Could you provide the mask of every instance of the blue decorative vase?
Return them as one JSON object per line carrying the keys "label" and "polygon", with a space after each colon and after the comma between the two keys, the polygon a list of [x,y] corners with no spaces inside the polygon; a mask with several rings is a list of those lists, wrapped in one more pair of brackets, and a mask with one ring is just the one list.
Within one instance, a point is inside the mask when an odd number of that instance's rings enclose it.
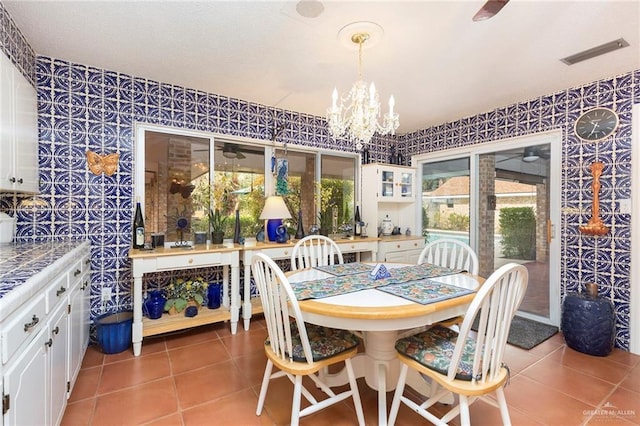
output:
{"label": "blue decorative vase", "polygon": [[161,290],[153,290],[150,291],[147,299],[145,300],[144,305],[146,315],[151,319],[160,319],[163,313],[166,300]]}
{"label": "blue decorative vase", "polygon": [[277,230],[282,224],[282,219],[269,219],[267,225],[267,232],[268,238],[270,242],[275,242],[277,238]]}
{"label": "blue decorative vase", "polygon": [[275,241],[279,243],[286,243],[289,239],[289,235],[287,229],[284,225],[281,225],[277,228],[276,233],[276,237]]}
{"label": "blue decorative vase", "polygon": [[207,294],[207,307],[210,309],[216,309],[220,308],[221,302],[221,297],[220,293],[221,289],[221,283],[210,283],[208,287]]}

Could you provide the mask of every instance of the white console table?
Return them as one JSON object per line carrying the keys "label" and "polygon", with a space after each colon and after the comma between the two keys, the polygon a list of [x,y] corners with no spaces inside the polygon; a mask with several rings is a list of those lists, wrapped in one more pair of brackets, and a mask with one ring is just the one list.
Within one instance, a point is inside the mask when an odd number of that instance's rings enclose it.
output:
{"label": "white console table", "polygon": [[[227,247],[220,245],[197,245],[190,249],[178,248],[157,248],[149,251],[134,249],[129,250],[129,257],[132,261],[132,274],[134,279],[133,296],[133,314],[132,337],[134,356],[140,356],[143,337],[211,323],[230,320],[232,334],[236,334],[239,315],[240,299],[239,292],[239,263],[241,246]],[[144,274],[165,271],[210,267],[223,266],[223,297],[221,308],[212,310],[206,309],[200,309],[197,316],[190,318],[180,315],[172,315],[164,314],[161,319],[151,320],[142,316],[143,295],[142,278]],[[229,282],[229,266],[232,271]]]}
{"label": "white console table", "polygon": [[[257,253],[262,253],[274,259],[290,259],[293,247],[297,241],[292,241],[285,243],[278,243],[260,242],[253,246],[243,248],[242,257],[244,268],[244,286],[242,310],[245,330],[249,330],[252,313],[260,313],[262,310],[259,299],[252,301],[250,295],[251,263],[253,255]],[[362,238],[357,237],[350,239],[334,239],[343,254],[352,253],[356,253],[356,261],[364,261],[375,262],[377,259],[378,243],[381,238],[373,237]]]}

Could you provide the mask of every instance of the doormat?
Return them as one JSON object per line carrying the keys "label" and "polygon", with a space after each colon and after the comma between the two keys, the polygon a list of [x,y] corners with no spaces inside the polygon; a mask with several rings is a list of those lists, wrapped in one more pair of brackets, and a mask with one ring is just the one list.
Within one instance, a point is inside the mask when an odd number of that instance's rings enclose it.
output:
{"label": "doormat", "polygon": [[[558,332],[558,327],[542,323],[517,316],[515,316],[512,321],[507,341],[510,344],[528,350],[538,345],[553,336]],[[477,324],[478,318],[475,321],[471,329],[477,330]]]}

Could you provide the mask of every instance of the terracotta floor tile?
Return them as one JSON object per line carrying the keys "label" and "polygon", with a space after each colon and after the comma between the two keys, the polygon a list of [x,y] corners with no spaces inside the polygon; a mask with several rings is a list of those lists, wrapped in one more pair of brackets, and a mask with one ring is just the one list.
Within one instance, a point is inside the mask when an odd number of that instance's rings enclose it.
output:
{"label": "terracotta floor tile", "polygon": [[131,386],[137,385],[164,377],[169,377],[171,374],[169,359],[167,352],[138,357],[133,359],[104,365],[100,384],[98,390],[98,394],[102,394],[111,392]]}
{"label": "terracotta floor tile", "polygon": [[85,353],[82,363],[81,368],[88,368],[98,366],[103,364],[104,359],[104,355],[101,350],[99,346],[95,345],[89,345]]}
{"label": "terracotta floor tile", "polygon": [[215,330],[215,328],[209,325],[197,327],[191,329],[180,331],[165,335],[165,344],[167,349],[174,349],[183,346],[191,345],[217,339],[219,338]]}
{"label": "terracotta floor tile", "polygon": [[207,403],[182,411],[185,426],[214,424],[222,426],[227,425],[232,426],[241,425],[246,426],[268,424],[273,422],[265,415],[258,417],[255,413],[258,399],[255,393],[250,389],[246,389],[239,392],[228,395]]}
{"label": "terracotta floor tile", "polygon": [[89,399],[72,403],[68,403],[60,426],[74,426],[91,425],[92,423],[96,400],[92,398]]}
{"label": "terracotta floor tile", "polygon": [[621,386],[629,390],[635,391],[640,393],[640,365],[634,368],[625,379],[621,384]]}
{"label": "terracotta floor tile", "polygon": [[[231,335],[228,323],[204,326],[175,334],[156,336],[144,340],[141,357],[133,357],[132,352],[103,356],[98,346],[89,348],[63,420],[63,425],[124,424],[166,425],[173,426],[221,424],[245,425],[284,425],[289,423],[293,385],[285,378],[272,381],[262,415],[254,415],[266,360],[262,343],[267,334],[263,318],[257,317],[252,321],[250,331],[245,331],[240,323],[237,335]],[[511,346],[507,347],[505,359],[511,368],[511,382],[505,391],[512,422],[516,426],[591,425],[595,426],[640,424],[638,418],[621,411],[611,414],[602,410],[613,408],[640,413],[640,357],[617,349],[609,357],[593,357],[566,348],[562,336],[558,334],[529,351]],[[350,425],[357,424],[353,402],[349,399],[337,405],[302,419],[301,425]],[[378,425],[377,393],[360,378],[358,383],[367,425]],[[471,406],[472,424],[478,426],[500,424],[499,411],[484,401],[479,401]],[[395,425],[413,426],[429,423],[402,405]],[[438,413],[449,410],[450,406],[437,404],[431,410]],[[392,402],[394,392],[387,392],[387,413]],[[413,399],[420,400],[424,398],[409,389]],[[316,396],[321,392],[312,385],[309,390]],[[450,425],[459,426],[459,417],[455,417]]]}
{"label": "terracotta floor tile", "polygon": [[571,369],[552,359],[544,359],[524,371],[523,375],[564,394],[570,395],[579,400],[591,405],[596,406],[602,403],[606,396],[612,392],[616,385],[585,374],[577,370]]}
{"label": "terracotta floor tile", "polygon": [[170,415],[150,422],[145,424],[145,426],[184,426],[183,418],[181,413],[175,413]]}
{"label": "terracotta floor tile", "polygon": [[202,368],[174,376],[179,401],[181,409],[187,409],[216,399],[228,394],[249,388],[247,380],[235,366],[231,360],[225,361]]}
{"label": "terracotta floor tile", "polygon": [[614,391],[612,395],[607,398],[607,403],[602,408],[606,410],[615,412],[616,416],[620,417],[637,424],[640,424],[640,393],[636,392],[620,387]]}
{"label": "terracotta floor tile", "polygon": [[192,345],[179,347],[168,352],[171,363],[171,368],[174,375],[188,371],[198,369],[208,365],[231,359],[226,349],[219,339],[218,339]]}
{"label": "terracotta floor tile", "polygon": [[550,354],[549,358],[557,361],[568,367],[572,368],[588,375],[616,384],[620,382],[631,370],[631,368],[622,364],[610,360],[605,357],[598,357],[584,354],[567,347],[561,349]]}
{"label": "terracotta floor tile", "polygon": [[229,352],[233,357],[249,354],[251,352],[264,352],[264,343],[268,334],[267,330],[258,328],[258,329],[236,335],[233,335],[221,338],[221,340]]}
{"label": "terracotta floor tile", "polygon": [[247,379],[250,386],[260,386],[262,381],[267,360],[265,353],[264,352],[252,352],[245,356],[239,356],[232,359],[241,372]]}
{"label": "terracotta floor tile", "polygon": [[96,396],[102,373],[103,366],[99,366],[90,368],[82,368],[79,372],[71,394],[69,398],[69,402],[73,402]]}
{"label": "terracotta floor tile", "polygon": [[587,404],[556,390],[552,387],[541,384],[522,375],[511,379],[510,384],[504,391],[509,405],[525,413],[531,420],[550,425],[580,425],[586,418],[585,413],[596,408],[594,406]]}
{"label": "terracotta floor tile", "polygon": [[92,424],[97,426],[102,425],[108,426],[117,425],[129,425],[145,423],[164,417],[177,412],[177,401],[175,389],[172,378],[168,377],[162,379],[103,395],[97,398],[94,419]]}

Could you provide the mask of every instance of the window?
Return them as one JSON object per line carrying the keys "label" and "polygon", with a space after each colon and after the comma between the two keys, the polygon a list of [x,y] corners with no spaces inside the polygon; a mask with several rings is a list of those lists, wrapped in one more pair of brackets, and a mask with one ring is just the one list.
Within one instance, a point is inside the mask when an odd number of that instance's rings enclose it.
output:
{"label": "window", "polygon": [[[312,224],[316,224],[326,233],[337,233],[344,229],[344,224],[353,225],[357,155],[319,152],[301,149],[283,149],[279,144],[277,148],[257,142],[253,143],[196,132],[152,126],[139,126],[137,134],[137,156],[145,161],[136,161],[136,182],[145,181],[144,188],[136,187],[136,195],[144,204],[147,241],[154,232],[164,234],[166,243],[178,241],[193,241],[197,232],[209,239],[209,210],[218,208],[226,218],[225,238],[232,238],[235,221],[235,210],[239,210],[241,235],[245,237],[255,236],[264,224],[259,218],[264,204],[265,196],[285,189],[283,196],[292,216],[292,220],[284,221],[293,237],[298,223],[298,211],[302,212],[304,231],[308,234]],[[288,167],[285,186],[278,178],[277,166],[286,160]],[[274,170],[270,169],[272,153],[276,161]]]}

